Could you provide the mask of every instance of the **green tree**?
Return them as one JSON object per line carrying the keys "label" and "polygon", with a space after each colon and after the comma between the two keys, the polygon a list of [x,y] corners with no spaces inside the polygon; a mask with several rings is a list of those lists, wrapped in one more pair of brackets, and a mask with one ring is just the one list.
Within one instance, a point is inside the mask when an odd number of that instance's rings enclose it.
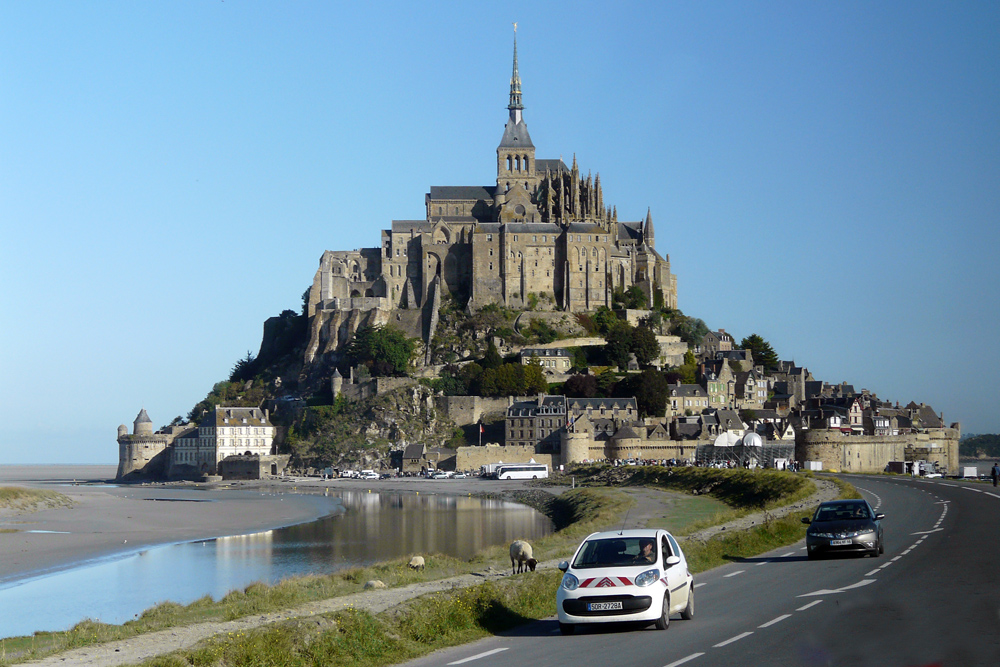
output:
{"label": "green tree", "polygon": [[709,330],[706,324],[701,319],[689,317],[685,315],[679,310],[671,311],[671,333],[678,336],[685,342],[689,344],[700,344],[705,335]]}
{"label": "green tree", "polygon": [[248,350],[245,357],[237,361],[231,370],[229,378],[229,382],[245,382],[253,377],[256,373],[256,368],[255,357],[252,352]]}
{"label": "green tree", "polygon": [[605,306],[601,306],[597,310],[592,319],[597,332],[603,335],[608,333],[609,331],[622,325],[623,322],[612,310]]}
{"label": "green tree", "polygon": [[589,375],[577,374],[569,377],[566,381],[564,387],[565,396],[577,398],[591,398],[595,396],[598,390],[597,379],[594,375]]}
{"label": "green tree", "polygon": [[665,375],[653,369],[647,369],[640,374],[628,376],[619,383],[617,390],[621,396],[634,396],[641,416],[664,416],[669,392],[669,388]]}
{"label": "green tree", "polygon": [[373,376],[398,375],[405,375],[414,350],[414,341],[406,337],[402,331],[391,325],[384,326],[367,326],[359,328],[347,347],[347,355],[353,364],[361,364],[367,367]]}
{"label": "green tree", "polygon": [[772,372],[777,370],[779,362],[778,356],[770,344],[762,337],[755,333],[744,338],[740,343],[740,349],[752,351],[754,363],[764,367],[765,372]]}
{"label": "green tree", "polygon": [[518,364],[522,371],[522,377],[523,395],[543,394],[548,392],[548,384],[545,378],[544,372],[537,357],[533,357],[524,365]]}
{"label": "green tree", "polygon": [[483,359],[479,363],[483,370],[491,369],[495,369],[503,365],[503,360],[499,353],[497,348],[492,339],[491,339]]}
{"label": "green tree", "polygon": [[640,326],[633,329],[631,351],[636,355],[636,359],[639,364],[643,366],[647,366],[660,357],[660,347],[654,332],[650,329],[644,326]]}
{"label": "green tree", "polygon": [[607,357],[610,363],[618,366],[619,369],[625,369],[629,360],[629,354],[632,350],[632,340],[633,336],[632,327],[623,321],[620,325],[609,330],[605,335],[606,344],[605,349]]}

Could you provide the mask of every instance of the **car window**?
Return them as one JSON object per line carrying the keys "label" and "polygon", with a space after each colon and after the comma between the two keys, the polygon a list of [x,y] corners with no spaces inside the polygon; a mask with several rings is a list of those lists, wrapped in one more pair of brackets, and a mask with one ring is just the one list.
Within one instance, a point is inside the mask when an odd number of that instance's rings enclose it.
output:
{"label": "car window", "polygon": [[655,537],[630,537],[595,539],[585,541],[572,565],[576,568],[607,567],[622,566],[635,566],[640,560],[641,542],[650,541],[655,545]]}
{"label": "car window", "polygon": [[683,553],[680,548],[673,536],[668,534],[667,537],[670,543],[673,555],[677,555],[683,559]]}

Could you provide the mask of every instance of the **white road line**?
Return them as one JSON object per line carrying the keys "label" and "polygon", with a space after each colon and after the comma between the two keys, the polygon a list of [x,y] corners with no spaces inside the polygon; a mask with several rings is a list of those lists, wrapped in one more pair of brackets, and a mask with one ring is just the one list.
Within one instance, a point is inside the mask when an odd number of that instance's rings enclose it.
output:
{"label": "white road line", "polygon": [[693,587],[698,588],[702,586],[704,586],[707,584],[704,582],[700,582],[702,583],[698,583]]}
{"label": "white road line", "polygon": [[695,653],[681,659],[668,664],[664,667],[676,667],[687,662],[703,655],[704,655],[703,651],[698,653]]}
{"label": "white road line", "polygon": [[877,569],[871,571],[864,576],[869,577],[876,575],[875,574],[879,573],[880,569],[881,568],[875,568]]}
{"label": "white road line", "polygon": [[499,653],[509,649],[506,647],[494,649],[480,654],[475,655],[453,662],[447,663],[448,666],[457,665],[465,663]]}
{"label": "white road line", "polygon": [[990,492],[985,492],[986,495],[991,496],[996,498],[1000,498],[1000,495],[995,494]]}
{"label": "white road line", "polygon": [[763,561],[757,564],[758,567],[761,566],[765,565],[769,563],[769,561]]}
{"label": "white road line", "polygon": [[900,558],[901,560],[901,556],[897,556],[890,559],[894,562],[899,560]]}
{"label": "white road line", "polygon": [[748,631],[724,641],[714,645],[713,648],[718,648],[722,647],[746,637],[752,635],[753,633],[752,631]]}
{"label": "white road line", "polygon": [[982,492],[980,489],[976,489],[971,487],[966,487],[968,486],[964,487],[960,487],[963,488],[963,489],[979,493]]}
{"label": "white road line", "polygon": [[958,485],[945,483],[940,483],[944,486],[951,487],[958,487]]}
{"label": "white road line", "polygon": [[735,576],[745,572],[745,570],[740,570],[723,576],[726,578]]}
{"label": "white road line", "polygon": [[790,617],[791,617],[791,614],[785,614],[775,618],[768,622],[758,626],[758,628],[766,628]]}
{"label": "white road line", "polygon": [[912,550],[912,546],[911,548],[901,552],[901,555],[907,555]]}
{"label": "white road line", "polygon": [[923,531],[911,533],[911,535],[926,535],[941,531],[942,530],[944,530],[940,528],[935,528],[935,529],[927,531]]}
{"label": "white road line", "polygon": [[804,611],[823,602],[823,600],[816,600],[809,603],[795,610],[797,611]]}
{"label": "white road line", "polygon": [[863,587],[876,582],[878,580],[872,579],[863,579],[863,580],[854,584],[837,589],[823,589],[805,594],[798,595],[797,597],[805,597],[838,593],[857,588]]}
{"label": "white road line", "polygon": [[795,552],[790,552],[788,553],[784,554],[780,557],[787,557],[795,555]]}

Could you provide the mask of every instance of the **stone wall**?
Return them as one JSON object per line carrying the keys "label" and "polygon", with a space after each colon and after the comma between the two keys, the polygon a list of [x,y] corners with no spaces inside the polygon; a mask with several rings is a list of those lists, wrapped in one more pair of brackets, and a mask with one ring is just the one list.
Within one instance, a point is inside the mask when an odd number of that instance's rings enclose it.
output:
{"label": "stone wall", "polygon": [[435,396],[434,401],[436,409],[460,426],[475,424],[479,422],[481,418],[487,415],[498,415],[501,419],[505,416],[509,403],[508,398],[487,398],[476,396]]}
{"label": "stone wall", "polygon": [[838,431],[820,430],[799,431],[796,435],[796,460],[802,463],[809,461],[820,461],[823,465],[823,470],[862,473],[882,472],[890,461],[922,460],[933,461],[944,467],[951,473],[958,472],[958,429],[952,428],[894,436],[860,436],[846,435]]}
{"label": "stone wall", "polygon": [[527,463],[533,459],[536,463],[544,463],[549,465],[551,472],[554,463],[558,465],[557,461],[553,462],[553,454],[537,454],[533,446],[522,446],[486,445],[480,446],[461,447],[457,449],[455,470],[463,471],[478,470],[482,465],[501,462],[508,463]]}

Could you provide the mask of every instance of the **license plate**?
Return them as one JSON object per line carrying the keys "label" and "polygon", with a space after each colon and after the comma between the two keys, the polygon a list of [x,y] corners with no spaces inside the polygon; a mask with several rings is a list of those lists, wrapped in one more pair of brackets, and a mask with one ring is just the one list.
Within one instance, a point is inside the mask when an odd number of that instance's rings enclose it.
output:
{"label": "license plate", "polygon": [[846,539],[834,539],[829,541],[830,546],[847,546],[852,544],[852,540]]}
{"label": "license plate", "polygon": [[612,602],[598,602],[588,603],[587,606],[588,611],[595,611],[618,610],[622,609],[622,601],[614,601]]}

